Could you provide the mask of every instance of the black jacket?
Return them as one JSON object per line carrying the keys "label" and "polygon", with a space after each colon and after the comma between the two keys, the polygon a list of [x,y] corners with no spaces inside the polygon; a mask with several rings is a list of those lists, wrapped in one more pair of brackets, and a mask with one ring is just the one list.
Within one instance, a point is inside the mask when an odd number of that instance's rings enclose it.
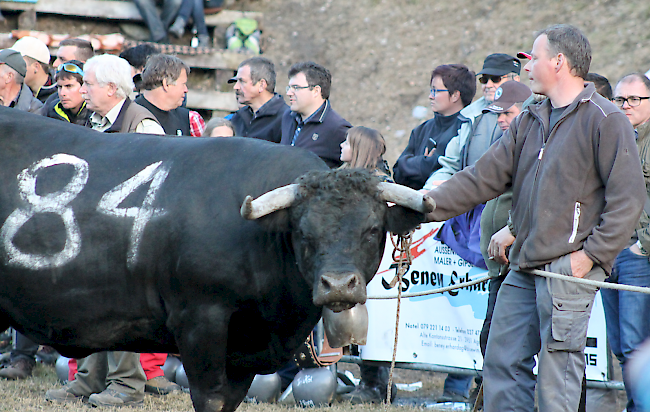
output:
{"label": "black jacket", "polygon": [[189,119],[189,109],[181,107],[168,111],[162,110],[160,109],[150,102],[141,94],[135,98],[135,102],[148,110],[152,113],[163,128],[166,134],[166,135],[179,136],[191,136],[191,133]]}
{"label": "black jacket", "polygon": [[78,113],[74,113],[67,109],[63,108],[58,97],[58,94],[53,94],[48,98],[43,107],[41,114],[45,116],[59,120],[66,121],[70,123],[84,126],[85,127],[92,112],[87,109],[86,102],[82,103],[81,108]]}
{"label": "black jacket", "polygon": [[289,107],[285,102],[282,96],[276,93],[270,100],[263,105],[254,113],[250,106],[244,106],[233,115],[231,121],[235,129],[235,136],[256,138],[269,141],[276,143],[280,143],[282,135],[282,118],[285,112],[289,111]]}
{"label": "black jacket", "polygon": [[[431,174],[441,167],[437,159],[445,153],[446,146],[453,137],[457,135],[461,124],[470,121],[458,113],[448,116],[443,116],[436,113],[434,117],[413,129],[407,146],[393,167],[394,179],[396,183],[402,184],[417,190],[422,188]],[[429,151],[435,147],[435,153],[430,156],[424,156],[425,148]]]}
{"label": "black jacket", "polygon": [[332,168],[339,167],[342,163],[340,159],[341,148],[340,145],[346,138],[347,130],[352,127],[350,123],[344,119],[332,109],[328,99],[320,108],[303,123],[301,117],[298,113],[290,111],[286,111],[283,116],[282,123],[282,135],[281,144],[286,145],[291,145],[294,134],[298,126],[302,127],[294,145],[311,151],[320,157]]}

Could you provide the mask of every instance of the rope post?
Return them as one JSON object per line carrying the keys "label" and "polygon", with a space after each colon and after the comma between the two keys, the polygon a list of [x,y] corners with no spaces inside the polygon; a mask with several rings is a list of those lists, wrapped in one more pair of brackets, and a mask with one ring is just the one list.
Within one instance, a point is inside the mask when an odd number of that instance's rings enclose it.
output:
{"label": "rope post", "polygon": [[389,375],[387,390],[387,398],[385,404],[385,411],[391,403],[392,394],[393,374],[395,366],[398,340],[398,331],[400,312],[402,288],[402,278],[412,263],[412,258],[410,250],[412,240],[413,230],[405,236],[400,235],[396,243],[391,235],[391,240],[394,247],[393,256],[395,259],[395,252],[399,253],[398,269],[395,277],[390,284],[392,288],[397,283],[398,291],[396,315],[394,344]]}

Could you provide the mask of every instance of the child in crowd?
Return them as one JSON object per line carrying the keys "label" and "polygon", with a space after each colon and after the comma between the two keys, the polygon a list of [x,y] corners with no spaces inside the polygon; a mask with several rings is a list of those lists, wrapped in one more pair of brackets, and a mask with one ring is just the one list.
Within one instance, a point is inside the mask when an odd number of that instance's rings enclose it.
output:
{"label": "child in crowd", "polygon": [[213,117],[206,125],[206,127],[203,133],[203,137],[233,137],[235,134],[234,127],[230,121],[224,118],[218,117]]}
{"label": "child in crowd", "polygon": [[347,133],[346,139],[341,145],[341,153],[340,160],[345,163],[340,168],[365,168],[370,170],[384,182],[392,182],[390,175],[390,171],[382,157],[386,149],[385,141],[383,137],[377,130],[361,126],[357,126],[349,129]]}

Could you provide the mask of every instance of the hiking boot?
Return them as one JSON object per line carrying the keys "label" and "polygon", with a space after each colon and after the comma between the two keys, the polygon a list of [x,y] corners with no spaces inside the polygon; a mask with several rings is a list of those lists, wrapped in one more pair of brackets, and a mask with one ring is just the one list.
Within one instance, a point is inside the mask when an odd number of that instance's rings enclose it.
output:
{"label": "hiking boot", "polygon": [[79,395],[74,392],[74,382],[70,382],[59,389],[52,389],[47,391],[44,398],[48,401],[58,403],[66,403],[79,401],[86,402],[88,401],[88,395]]}
{"label": "hiking boot", "polygon": [[148,380],[145,385],[145,392],[160,395],[166,395],[172,392],[181,391],[181,387],[177,384],[170,381],[163,376],[159,376]]}
{"label": "hiking boot", "polygon": [[144,394],[136,394],[138,393],[129,394],[121,393],[116,390],[109,388],[100,393],[91,394],[87,401],[92,405],[98,407],[117,407],[143,404]]}
{"label": "hiking boot", "polygon": [[25,359],[19,359],[12,362],[7,366],[0,370],[0,378],[11,380],[16,380],[25,379],[31,377],[34,366],[34,361],[31,362]]}
{"label": "hiking boot", "polygon": [[168,32],[177,38],[181,38],[184,35],[187,22],[184,18],[179,16],[175,20],[173,24],[169,27]]}
{"label": "hiking boot", "polygon": [[[381,403],[386,401],[386,394],[377,386],[367,386],[363,381],[351,392],[340,395],[341,401],[349,401],[352,405],[375,403]],[[391,392],[391,402],[393,402],[396,397],[397,387],[393,384]]]}

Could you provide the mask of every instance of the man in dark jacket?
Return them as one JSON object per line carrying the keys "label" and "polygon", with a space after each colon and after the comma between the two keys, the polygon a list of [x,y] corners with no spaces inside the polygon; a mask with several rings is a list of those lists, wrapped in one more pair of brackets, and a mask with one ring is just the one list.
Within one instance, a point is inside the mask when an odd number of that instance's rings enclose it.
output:
{"label": "man in dark jacket", "polygon": [[346,132],[352,125],[332,109],[329,101],[331,82],[331,74],[326,68],[313,62],[301,62],[293,65],[289,71],[289,85],[287,89],[291,110],[284,113],[282,121],[282,135],[281,144],[299,147],[312,151],[320,157],[332,168],[339,167],[342,163],[340,159],[340,145],[346,138]]}
{"label": "man in dark jacket", "polygon": [[86,126],[91,113],[86,107],[86,103],[82,95],[79,91],[83,83],[83,63],[76,60],[71,60],[69,62],[59,65],[55,77],[57,88],[57,98],[52,99],[48,99],[43,108],[42,115],[82,126]]}
{"label": "man in dark jacket", "polygon": [[[472,166],[466,168],[428,194],[436,201],[436,210],[428,215],[429,220],[441,221],[464,212],[513,188],[512,229],[516,237],[509,254],[510,270],[498,293],[484,361],[484,386],[485,412],[534,410],[536,383],[540,411],[577,411],[585,365],[584,351],[589,317],[597,288],[529,274],[526,270],[538,268],[572,277],[602,281],[611,270],[616,255],[625,247],[642,211],[646,195],[644,182],[633,130],[628,120],[615,106],[597,93],[592,83],[583,83],[591,62],[591,50],[588,40],[577,28],[567,25],[550,26],[538,34],[533,45],[532,58],[526,66],[532,92],[548,96],[542,103],[530,106],[513,120],[507,132]],[[538,355],[538,377],[533,376],[534,355]]]}
{"label": "man in dark jacket", "polygon": [[228,83],[235,83],[233,87],[239,104],[244,105],[230,119],[235,129],[236,136],[257,138],[273,142],[280,143],[282,135],[282,117],[289,108],[280,94],[275,93],[276,75],[274,65],[271,61],[263,57],[253,57],[242,62],[239,66],[236,76],[230,79]]}
{"label": "man in dark jacket", "polygon": [[429,97],[434,114],[433,118],[416,127],[412,132],[407,146],[398,159],[393,169],[395,182],[418,190],[422,188],[432,172],[440,168],[438,158],[445,153],[445,149],[449,141],[458,134],[464,123],[469,128],[469,120],[459,114],[462,109],[471,103],[476,91],[474,74],[464,65],[451,64],[438,66],[433,70],[430,81],[430,92]]}

